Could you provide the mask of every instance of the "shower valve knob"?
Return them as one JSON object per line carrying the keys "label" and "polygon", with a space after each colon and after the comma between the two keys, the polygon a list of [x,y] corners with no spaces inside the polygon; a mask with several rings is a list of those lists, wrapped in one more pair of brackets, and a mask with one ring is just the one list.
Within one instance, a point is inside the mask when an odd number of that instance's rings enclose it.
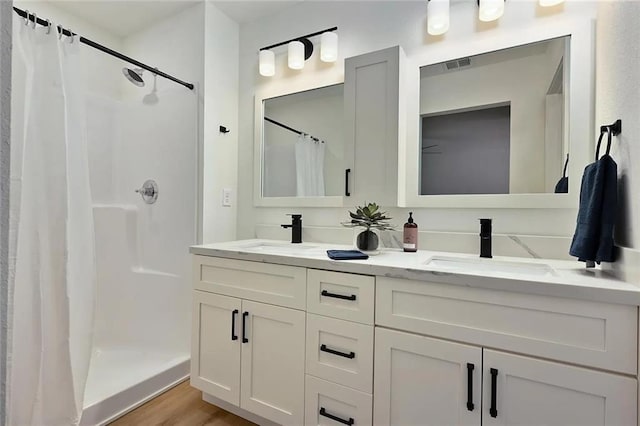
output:
{"label": "shower valve knob", "polygon": [[155,203],[158,197],[158,187],[156,182],[152,180],[146,180],[141,188],[135,190],[135,192],[140,194],[144,202],[148,204],[152,204]]}

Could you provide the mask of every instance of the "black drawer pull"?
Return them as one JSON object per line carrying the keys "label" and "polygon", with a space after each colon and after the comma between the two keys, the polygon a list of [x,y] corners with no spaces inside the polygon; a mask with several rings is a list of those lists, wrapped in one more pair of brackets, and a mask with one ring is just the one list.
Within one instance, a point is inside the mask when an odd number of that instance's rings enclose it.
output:
{"label": "black drawer pull", "polygon": [[242,325],[243,329],[242,338],[242,342],[245,343],[249,342],[248,338],[246,336],[246,332],[247,328],[246,324],[246,320],[250,312],[246,311],[244,312],[243,313]]}
{"label": "black drawer pull", "polygon": [[345,169],[345,196],[349,197],[351,195],[349,189],[349,175],[351,171],[350,167],[349,169]]}
{"label": "black drawer pull", "polygon": [[326,417],[342,424],[349,425],[349,426],[354,425],[355,422],[353,418],[349,418],[349,420],[345,420],[341,418],[328,413],[326,411],[324,407],[321,407],[319,413],[322,416]]}
{"label": "black drawer pull", "polygon": [[234,341],[238,339],[238,336],[236,335],[235,328],[236,316],[239,312],[240,311],[236,309],[232,311],[231,330],[231,340]]}
{"label": "black drawer pull", "polygon": [[497,410],[497,401],[496,403],[497,395],[497,380],[498,370],[493,368],[490,369],[491,379],[491,402],[490,413],[491,417],[496,418],[498,413]]}
{"label": "black drawer pull", "polygon": [[346,300],[355,301],[356,299],[356,295],[352,295],[354,294],[348,296],[339,294],[331,293],[326,290],[322,290],[321,294],[322,296],[336,298]]}
{"label": "black drawer pull", "polygon": [[346,353],[332,349],[328,348],[325,344],[322,344],[320,348],[321,351],[329,353],[343,357],[350,359],[354,359],[356,354],[353,352]]}
{"label": "black drawer pull", "polygon": [[467,407],[468,411],[473,411],[474,409],[473,398],[473,378],[474,364],[470,363],[467,363],[468,384]]}

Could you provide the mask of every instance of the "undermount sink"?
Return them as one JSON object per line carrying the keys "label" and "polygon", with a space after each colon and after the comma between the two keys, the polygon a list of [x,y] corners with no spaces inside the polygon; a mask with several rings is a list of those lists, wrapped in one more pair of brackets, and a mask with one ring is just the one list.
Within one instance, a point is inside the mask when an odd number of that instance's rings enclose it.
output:
{"label": "undermount sink", "polygon": [[511,261],[502,261],[490,259],[480,259],[464,258],[441,256],[434,256],[428,260],[425,264],[436,268],[462,272],[490,272],[506,274],[531,275],[538,276],[552,276],[556,274],[552,267],[546,264],[540,263],[519,262]]}
{"label": "undermount sink", "polygon": [[236,248],[246,251],[269,253],[289,253],[293,254],[307,251],[308,250],[316,248],[318,246],[303,244],[295,244],[287,242],[258,242],[239,246]]}

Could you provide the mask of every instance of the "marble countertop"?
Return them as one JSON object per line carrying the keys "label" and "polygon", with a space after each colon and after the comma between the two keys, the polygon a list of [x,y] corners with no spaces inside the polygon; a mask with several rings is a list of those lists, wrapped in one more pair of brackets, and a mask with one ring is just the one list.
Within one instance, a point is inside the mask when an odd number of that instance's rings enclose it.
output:
{"label": "marble countertop", "polygon": [[[511,257],[495,257],[491,259],[479,259],[477,255],[418,250],[414,253],[406,253],[398,249],[382,249],[380,253],[365,260],[333,260],[328,258],[325,250],[334,249],[350,250],[351,246],[316,243],[290,244],[284,241],[266,240],[243,240],[239,241],[193,246],[189,249],[191,254],[327,270],[349,273],[415,280],[441,283],[498,290],[630,305],[640,305],[640,287],[611,277],[597,269],[586,269],[582,262],[544,259],[527,259]],[[517,265],[510,271],[494,271],[486,267],[492,261],[503,265],[520,264],[552,267],[552,272],[544,275],[517,271]],[[454,270],[427,263],[433,258],[454,259],[469,263],[470,267]],[[479,270],[474,265],[481,266],[487,270]]]}

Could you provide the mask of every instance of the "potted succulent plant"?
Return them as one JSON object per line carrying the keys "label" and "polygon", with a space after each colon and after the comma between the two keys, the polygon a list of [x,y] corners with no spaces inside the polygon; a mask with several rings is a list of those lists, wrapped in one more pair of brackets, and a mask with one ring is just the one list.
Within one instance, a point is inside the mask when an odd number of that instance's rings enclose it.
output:
{"label": "potted succulent plant", "polygon": [[366,203],[362,206],[357,207],[355,213],[350,211],[349,213],[351,220],[346,222],[342,222],[342,226],[354,228],[361,227],[365,229],[358,233],[355,238],[355,244],[358,249],[369,254],[376,254],[379,246],[379,238],[378,231],[389,230],[395,229],[389,222],[392,217],[388,217],[386,212],[380,211],[379,206],[375,203]]}

